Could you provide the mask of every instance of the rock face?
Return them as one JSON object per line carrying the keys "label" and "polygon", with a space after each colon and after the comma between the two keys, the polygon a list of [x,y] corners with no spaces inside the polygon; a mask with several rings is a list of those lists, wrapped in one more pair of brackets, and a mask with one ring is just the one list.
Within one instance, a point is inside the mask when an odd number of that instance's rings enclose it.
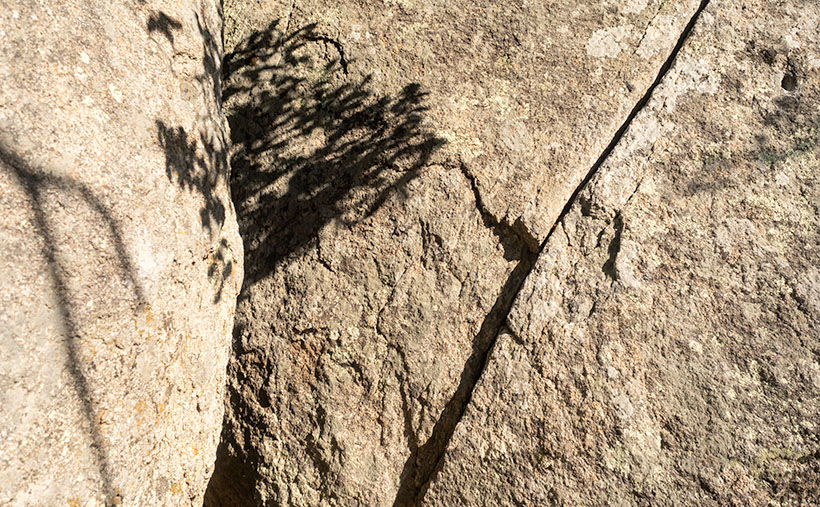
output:
{"label": "rock face", "polygon": [[269,505],[820,504],[820,78],[820,7],[803,0],[539,2],[399,0],[225,0],[225,62],[220,1],[70,2],[11,0],[0,17],[0,208],[3,212],[0,305],[0,505]]}
{"label": "rock face", "polygon": [[563,4],[538,2],[521,6],[482,2],[265,2],[226,1],[225,109],[232,129],[232,187],[246,249],[246,277],[238,305],[233,358],[229,366],[228,412],[214,476],[209,486],[206,504],[410,504],[415,502],[439,461],[485,361],[485,357],[542,242],[567,201],[650,86],[698,7],[698,2],[591,2],[568,9]]}
{"label": "rock face", "polygon": [[710,2],[670,70],[621,141],[551,234],[514,304],[441,465],[424,496],[424,504],[554,504],[811,505],[820,501],[820,297],[820,170],[820,58],[819,7],[800,1],[769,2]]}
{"label": "rock face", "polygon": [[650,84],[700,2],[695,0],[659,1],[653,0],[577,1],[570,5],[555,1],[500,3],[492,0],[439,2],[433,0],[380,2],[376,1],[278,0],[271,1],[229,0],[226,4],[226,43],[229,50],[272,22],[289,36],[308,24],[316,24],[316,35],[331,59],[342,60],[343,74],[354,78],[371,77],[368,88],[379,95],[393,95],[410,83],[418,83],[427,94],[425,119],[437,136],[447,140],[446,159],[463,167],[481,199],[481,208],[495,220],[514,228],[534,251],[543,240],[565,203]]}
{"label": "rock face", "polygon": [[4,3],[0,19],[0,203],[4,216],[0,229],[0,452],[0,505],[199,505],[212,468],[223,412],[223,393],[236,295],[242,278],[242,247],[227,187],[227,135],[220,109],[221,20],[216,2],[76,2],[12,0]]}

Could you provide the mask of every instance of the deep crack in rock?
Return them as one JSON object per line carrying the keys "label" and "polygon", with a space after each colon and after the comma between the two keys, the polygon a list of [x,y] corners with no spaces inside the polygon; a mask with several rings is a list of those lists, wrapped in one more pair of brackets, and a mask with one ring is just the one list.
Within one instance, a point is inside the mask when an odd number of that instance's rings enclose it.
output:
{"label": "deep crack in rock", "polygon": [[507,231],[517,238],[526,248],[532,252],[538,251],[539,247],[538,241],[526,227],[521,223],[520,218],[512,225],[502,220],[498,220],[486,207],[484,203],[475,177],[466,167],[463,163],[459,163],[459,169],[463,175],[468,181],[475,200],[477,210],[478,210],[485,225],[493,231],[499,239],[503,241],[503,231]]}
{"label": "deep crack in rock", "polygon": [[[531,270],[538,255],[522,259],[507,281],[504,288],[490,313],[486,317],[474,342],[473,354],[464,369],[461,383],[440,417],[430,438],[407,463],[415,458],[416,466],[405,466],[399,491],[393,506],[418,505],[423,497],[426,488],[437,472],[456,427],[469,403],[473,391],[485,368],[498,334],[506,319],[526,277]],[[676,44],[660,69],[654,81],[634,107],[582,181],[570,196],[560,214],[538,249],[539,256],[555,230],[562,221],[582,191],[592,179],[620,141],[637,115],[649,101],[653,92],[663,79],[695,26],[702,11],[707,7],[709,0],[703,0],[682,32]],[[462,169],[474,191],[481,214],[491,225],[495,219],[481,207],[475,181]],[[470,367],[476,364],[480,365],[476,370]],[[488,339],[486,335],[491,329],[492,333]]]}

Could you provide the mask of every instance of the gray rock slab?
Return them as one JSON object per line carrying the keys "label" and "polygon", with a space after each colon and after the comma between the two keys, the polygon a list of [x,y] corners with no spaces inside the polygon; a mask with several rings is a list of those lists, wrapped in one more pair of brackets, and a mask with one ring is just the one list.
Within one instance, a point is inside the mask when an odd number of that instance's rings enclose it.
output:
{"label": "gray rock slab", "polygon": [[246,249],[246,280],[238,306],[234,356],[229,367],[228,414],[209,503],[361,504],[376,505],[412,503],[433,470],[459,416],[489,346],[539,246],[567,200],[653,80],[697,6],[697,2],[589,2],[572,7],[540,2],[509,6],[493,2],[408,2],[226,1],[226,56],[225,108],[232,130],[232,187]]}

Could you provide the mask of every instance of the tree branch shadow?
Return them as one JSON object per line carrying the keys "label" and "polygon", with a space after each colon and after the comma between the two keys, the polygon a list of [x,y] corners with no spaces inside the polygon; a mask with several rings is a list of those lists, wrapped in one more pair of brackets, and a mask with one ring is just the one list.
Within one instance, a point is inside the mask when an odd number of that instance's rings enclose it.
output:
{"label": "tree branch shadow", "polygon": [[[315,247],[320,229],[334,221],[351,227],[373,215],[393,194],[406,195],[407,186],[431,160],[433,153],[445,143],[423,126],[425,93],[417,83],[408,84],[394,95],[378,95],[372,91],[372,78],[352,79],[345,70],[349,60],[342,61],[342,53],[311,24],[284,34],[275,22],[251,35],[224,59],[224,100],[231,132],[231,187],[245,249],[245,278],[240,299],[246,297],[250,287],[279,270],[288,261]],[[261,478],[259,470],[264,458],[250,445],[239,443],[232,435],[227,416],[215,468],[206,495],[205,505],[239,505],[259,503],[255,486]],[[227,409],[250,421],[254,408],[228,385]],[[233,358],[245,354],[240,338],[242,323],[235,323]],[[335,50],[338,59],[326,56]],[[249,444],[250,434],[240,439]]]}
{"label": "tree branch shadow", "polygon": [[352,225],[372,215],[392,193],[403,189],[429,161],[432,153],[444,143],[421,126],[425,95],[418,84],[408,84],[395,96],[375,96],[369,89],[371,77],[355,82],[334,80],[342,71],[338,59],[325,63],[318,78],[308,79],[299,70],[317,66],[305,47],[324,40],[316,34],[315,24],[306,26],[286,35],[278,33],[274,22],[264,31],[255,33],[225,60],[226,85],[223,95],[225,103],[232,102],[228,117],[232,138],[231,177],[232,196],[240,219],[240,233],[246,242],[246,284],[250,285],[264,278],[287,256],[298,251],[316,237],[319,230],[334,219]]}
{"label": "tree branch shadow", "polygon": [[103,220],[114,243],[114,248],[121,274],[129,283],[139,305],[145,302],[144,292],[135,274],[135,269],[126,250],[119,227],[107,208],[86,185],[77,181],[32,167],[6,145],[0,143],[0,166],[6,168],[25,194],[31,207],[36,232],[43,240],[42,254],[45,258],[56,297],[67,362],[66,367],[73,381],[73,386],[82,404],[82,411],[89,428],[93,454],[102,482],[102,490],[107,502],[113,500],[118,494],[113,484],[113,476],[108,450],[98,422],[99,411],[90,389],[88,380],[81,367],[80,353],[76,341],[81,335],[81,330],[77,324],[75,303],[67,282],[72,275],[57,253],[57,241],[53,228],[50,224],[45,198],[46,192],[50,189],[77,195]]}

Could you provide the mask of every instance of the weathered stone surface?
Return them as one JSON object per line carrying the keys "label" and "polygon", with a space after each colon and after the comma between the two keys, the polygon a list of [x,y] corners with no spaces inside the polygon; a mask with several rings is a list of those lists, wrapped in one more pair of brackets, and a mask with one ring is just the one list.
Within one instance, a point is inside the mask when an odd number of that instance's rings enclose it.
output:
{"label": "weathered stone surface", "polygon": [[392,94],[410,82],[419,83],[429,94],[425,116],[434,132],[448,141],[445,154],[462,165],[476,183],[484,208],[498,221],[515,227],[535,250],[559,215],[567,196],[576,188],[651,82],[700,2],[696,0],[617,0],[610,2],[580,1],[568,6],[565,2],[549,1],[504,3],[488,0],[466,2],[408,1],[368,1],[284,0],[272,1],[234,0],[226,2],[226,40],[229,47],[276,19],[290,31],[315,22],[332,55],[341,48],[349,75],[357,77],[372,76],[371,89],[379,94]]}
{"label": "weathered stone surface", "polygon": [[272,2],[226,1],[226,63],[225,106],[232,133],[232,187],[246,249],[247,275],[238,307],[225,430],[207,500],[209,504],[411,504],[438,461],[514,294],[532,263],[532,256],[570,195],[653,80],[697,6],[695,2],[618,2],[604,7],[593,1],[569,11],[557,3],[502,6],[496,2]]}
{"label": "weathered stone surface", "polygon": [[0,8],[0,211],[0,280],[0,505],[199,505],[212,469],[223,413],[222,399],[236,294],[242,277],[242,247],[227,189],[226,133],[217,94],[221,23],[216,2],[78,2],[10,0]]}
{"label": "weathered stone surface", "polygon": [[246,243],[247,276],[239,305],[229,387],[232,411],[226,416],[225,443],[208,498],[213,505],[275,503],[313,504],[338,498],[343,502],[385,503],[395,496],[402,469],[431,432],[472,352],[472,341],[524,251],[512,233],[487,227],[476,207],[470,183],[457,166],[445,165],[433,158],[440,141],[420,124],[424,95],[412,84],[390,96],[371,95],[367,82],[347,81],[336,66],[326,70],[325,47],[309,30],[285,40],[273,29],[271,41],[264,35],[225,59],[232,76],[226,84],[226,107],[233,137],[234,197]]}
{"label": "weathered stone surface", "polygon": [[424,497],[425,504],[542,504],[811,505],[820,501],[820,309],[819,305],[820,223],[820,8],[811,2],[712,1],[703,13],[672,68],[625,136],[552,233],[516,301],[438,471]]}

